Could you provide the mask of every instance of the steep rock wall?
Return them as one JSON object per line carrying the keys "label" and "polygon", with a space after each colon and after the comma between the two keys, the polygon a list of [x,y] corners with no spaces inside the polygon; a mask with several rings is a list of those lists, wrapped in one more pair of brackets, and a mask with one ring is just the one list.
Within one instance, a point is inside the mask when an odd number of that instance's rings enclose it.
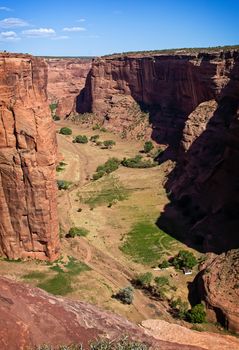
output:
{"label": "steep rock wall", "polygon": [[222,323],[226,328],[235,333],[239,334],[239,307],[238,303],[239,297],[239,249],[235,249],[217,256],[210,256],[208,260],[201,266],[202,270],[197,280],[198,288],[201,299],[205,301],[207,308],[207,312],[208,320]]}
{"label": "steep rock wall", "polygon": [[[153,128],[152,136],[157,142],[176,144],[181,140],[182,132],[187,116],[202,102],[218,97],[222,89],[227,85],[231,69],[235,59],[235,52],[222,53],[218,52],[213,54],[203,53],[192,55],[188,54],[182,55],[167,55],[143,56],[137,55],[100,58],[94,60],[86,83],[86,87],[78,97],[76,108],[78,112],[92,112],[101,116],[107,126],[116,131],[122,131],[122,119],[128,120],[128,125],[134,123],[134,118],[129,118],[129,108],[136,101],[141,106],[142,111],[149,111],[149,120]],[[123,97],[131,98],[133,102],[129,100],[127,104],[122,102]]]}
{"label": "steep rock wall", "polygon": [[47,73],[47,67],[43,60],[29,56],[9,54],[1,54],[0,59],[0,253],[12,259],[30,257],[40,259],[53,259],[58,255],[59,247],[56,193],[55,167],[56,153],[56,142],[55,129],[51,118],[46,95]]}
{"label": "steep rock wall", "polygon": [[75,98],[85,86],[85,81],[91,67],[91,59],[65,58],[47,58],[46,62],[48,66],[48,82],[47,87],[49,102],[49,104],[53,102],[58,102],[58,106],[56,110],[56,115],[62,118],[64,118],[75,112]]}

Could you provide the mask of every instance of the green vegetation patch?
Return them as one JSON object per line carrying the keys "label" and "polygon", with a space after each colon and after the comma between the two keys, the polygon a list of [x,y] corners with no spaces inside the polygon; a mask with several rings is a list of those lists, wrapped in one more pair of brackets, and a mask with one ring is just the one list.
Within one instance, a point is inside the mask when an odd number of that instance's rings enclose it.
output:
{"label": "green vegetation patch", "polygon": [[65,190],[69,189],[70,185],[71,187],[72,182],[64,180],[57,180],[57,185],[59,190]]}
{"label": "green vegetation patch", "polygon": [[158,261],[165,253],[168,254],[177,241],[163,231],[159,229],[156,225],[148,221],[141,221],[134,224],[130,232],[128,233],[125,241],[121,247],[121,250],[125,253],[133,257],[135,261],[140,263],[147,264],[157,263]]}
{"label": "green vegetation patch", "polygon": [[71,135],[72,133],[72,129],[67,127],[62,127],[59,132],[60,134],[65,135]]}
{"label": "green vegetation patch", "polygon": [[73,238],[77,236],[87,236],[89,232],[90,231],[85,228],[81,227],[71,227],[67,235],[65,236],[68,238]]}
{"label": "green vegetation patch", "polygon": [[122,201],[127,199],[129,195],[129,191],[122,185],[116,177],[110,176],[106,176],[108,177],[105,177],[103,182],[99,183],[97,187],[95,185],[95,190],[79,194],[78,194],[82,203],[88,204],[91,207],[101,206],[103,205],[112,203],[113,204],[118,201]]}
{"label": "green vegetation patch", "polygon": [[44,272],[36,271],[32,271],[28,273],[24,275],[23,274],[23,278],[27,280],[33,280],[31,279],[35,280],[33,279],[40,280],[45,279],[47,276],[48,275]]}
{"label": "green vegetation patch", "polygon": [[59,163],[56,168],[56,171],[59,172],[64,171],[65,170],[65,166],[68,164],[62,161],[60,162]]}
{"label": "green vegetation patch", "polygon": [[133,158],[124,158],[121,163],[123,166],[131,168],[149,168],[154,167],[158,165],[158,163],[153,161],[150,159],[144,160],[141,155],[137,155]]}
{"label": "green vegetation patch", "polygon": [[65,263],[59,262],[50,267],[50,269],[58,273],[56,275],[50,278],[46,279],[36,286],[52,294],[57,295],[65,295],[73,291],[72,282],[74,282],[74,278],[81,273],[85,271],[89,271],[91,269],[87,265],[80,261],[79,261],[72,257],[68,257],[68,262]]}
{"label": "green vegetation patch", "polygon": [[80,143],[84,144],[88,143],[88,137],[85,135],[77,135],[73,141],[73,143]]}
{"label": "green vegetation patch", "polygon": [[114,157],[113,158],[109,158],[104,164],[98,166],[94,175],[93,173],[93,180],[96,180],[102,177],[106,174],[112,173],[114,171],[118,169],[121,162],[120,160]]}
{"label": "green vegetation patch", "polygon": [[69,275],[67,274],[62,273],[58,273],[57,275],[52,278],[42,282],[36,286],[48,292],[49,293],[56,295],[65,295],[73,291],[73,289],[71,285],[71,279]]}

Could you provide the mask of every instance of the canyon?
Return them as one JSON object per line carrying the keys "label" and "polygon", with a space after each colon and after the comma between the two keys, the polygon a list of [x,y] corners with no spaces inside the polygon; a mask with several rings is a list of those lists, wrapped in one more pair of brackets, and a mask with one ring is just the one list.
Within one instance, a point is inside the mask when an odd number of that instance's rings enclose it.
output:
{"label": "canyon", "polygon": [[[239,169],[237,165],[239,152],[239,51],[234,49],[205,52],[181,52],[158,54],[137,53],[107,56],[92,59],[64,58],[37,58],[27,55],[2,53],[0,57],[1,118],[0,127],[0,254],[11,260],[29,258],[52,261],[58,259],[60,252],[59,229],[57,213],[57,193],[56,180],[57,148],[55,128],[49,106],[56,103],[55,115],[65,122],[73,120],[77,126],[87,117],[90,127],[96,123],[125,140],[151,140],[163,151],[156,157],[160,165],[171,161],[164,184],[168,199],[157,221],[157,226],[187,246],[205,254],[207,258],[193,284],[198,301],[204,300],[207,310],[208,319],[213,322],[220,322],[230,331],[239,333],[239,310],[235,307],[238,299],[238,261],[239,189],[238,185]],[[48,341],[57,346],[65,339],[69,342],[81,341],[86,345],[93,337],[102,335],[115,337],[127,329],[139,340],[146,340],[153,348],[172,349],[201,349],[190,342],[177,341],[174,345],[171,339],[153,334],[158,324],[154,324],[149,332],[87,304],[54,298],[37,289],[1,278],[0,308],[12,326],[16,320],[21,320],[18,329],[2,326],[1,340],[3,350],[11,331],[23,334],[19,341],[13,337],[12,348],[23,348]],[[38,307],[44,307],[46,320],[60,317],[64,325],[61,332],[53,337],[45,338],[43,320],[37,330],[35,324],[27,321],[35,303],[34,315],[38,315]],[[88,163],[72,144],[64,149],[66,155],[70,146],[75,157],[68,174],[73,173],[78,166],[79,181],[85,185],[90,174],[81,173],[82,162]],[[66,206],[59,210],[61,227],[70,226],[71,218],[67,219]],[[70,203],[75,202],[74,187],[65,200]],[[73,316],[75,333],[65,324]],[[224,348],[233,349],[229,338]],[[66,145],[69,140],[60,138],[60,145]],[[100,216],[95,212],[86,214],[85,220],[92,215]],[[82,313],[82,319],[76,318],[76,313]],[[228,298],[228,283],[232,292]],[[220,294],[217,289],[220,280]],[[59,328],[56,321],[53,328]],[[64,203],[63,194],[60,198]]]}

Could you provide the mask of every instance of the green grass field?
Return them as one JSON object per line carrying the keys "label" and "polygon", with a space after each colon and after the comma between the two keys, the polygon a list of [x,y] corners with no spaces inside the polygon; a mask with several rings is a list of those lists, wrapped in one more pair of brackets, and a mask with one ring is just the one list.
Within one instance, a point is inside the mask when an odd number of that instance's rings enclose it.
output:
{"label": "green grass field", "polygon": [[148,221],[139,221],[133,225],[132,229],[128,233],[124,242],[120,249],[125,253],[129,255],[137,262],[144,264],[153,264],[158,263],[165,255],[167,256],[171,254],[174,250],[178,244],[176,240],[158,228],[155,224]]}
{"label": "green grass field", "polygon": [[129,195],[129,191],[123,186],[117,178],[111,175],[109,175],[96,184],[91,183],[90,190],[86,192],[82,192],[78,194],[81,202],[87,204],[91,207],[95,207],[105,205],[119,201],[127,199]]}

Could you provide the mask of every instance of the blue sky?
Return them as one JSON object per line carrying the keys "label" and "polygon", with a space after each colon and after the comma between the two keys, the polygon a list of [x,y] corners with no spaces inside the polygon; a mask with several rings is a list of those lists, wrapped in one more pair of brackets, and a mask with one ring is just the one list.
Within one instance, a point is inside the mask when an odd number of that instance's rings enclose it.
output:
{"label": "blue sky", "polygon": [[222,45],[232,45],[239,44],[239,0],[202,0],[198,1],[188,0],[109,0],[40,0],[20,0],[0,1],[0,50],[29,53],[37,55],[78,56],[100,55],[117,52],[186,47],[204,47]]}

